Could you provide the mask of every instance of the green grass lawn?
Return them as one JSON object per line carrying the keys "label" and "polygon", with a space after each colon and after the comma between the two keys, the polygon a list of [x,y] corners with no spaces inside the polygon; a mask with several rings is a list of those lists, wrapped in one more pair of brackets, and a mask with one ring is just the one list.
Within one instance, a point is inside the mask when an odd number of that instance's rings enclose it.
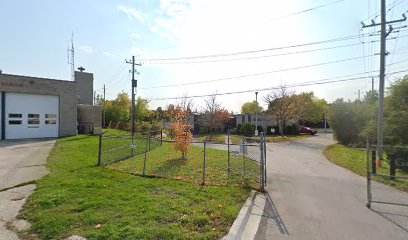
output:
{"label": "green grass lawn", "polygon": [[303,135],[294,135],[280,136],[267,136],[266,138],[267,142],[277,143],[278,142],[282,142],[298,140],[302,140],[313,136],[309,135],[301,134]]}
{"label": "green grass lawn", "polygon": [[225,143],[225,136],[227,135],[220,133],[214,133],[212,136],[211,140],[209,134],[202,135],[202,133],[199,138],[195,141],[203,142],[205,141],[218,143],[221,144]]}
{"label": "green grass lawn", "polygon": [[[150,151],[146,155],[146,175],[177,179],[181,181],[191,182],[197,184],[202,183],[203,175],[203,147],[197,146],[192,146],[185,161],[180,158],[180,153],[175,151],[172,147],[170,143],[163,143],[163,146]],[[226,185],[230,184],[248,186],[255,188],[259,188],[258,184],[260,167],[257,163],[247,157],[237,156],[230,155],[230,167],[233,171],[228,174],[228,152],[224,150],[213,149],[209,147],[206,150],[206,177],[205,182],[209,185]],[[144,154],[133,158],[110,165],[109,168],[123,172],[140,175],[143,173],[144,163]]]}
{"label": "green grass lawn", "polygon": [[[366,176],[367,171],[366,164],[366,151],[364,150],[348,147],[338,144],[333,145],[325,149],[324,154],[330,161],[338,165],[348,169],[362,176]],[[386,177],[377,177],[373,176],[373,180],[384,183],[385,184],[390,185],[405,191],[408,191],[408,179],[400,179],[392,180]],[[378,174],[382,174],[389,175],[389,166],[387,162],[383,160],[382,168],[376,170]],[[397,176],[405,174],[397,169]]]}
{"label": "green grass lawn", "polygon": [[48,159],[50,174],[37,181],[37,189],[28,199],[21,213],[22,217],[34,224],[29,233],[23,233],[22,237],[29,238],[30,233],[37,233],[40,239],[62,239],[75,234],[91,239],[218,239],[227,233],[245,200],[248,196],[250,190],[237,187],[202,187],[197,185],[171,180],[152,178],[145,178],[117,172],[103,167],[96,167],[98,138],[87,136],[77,136],[58,140]]}

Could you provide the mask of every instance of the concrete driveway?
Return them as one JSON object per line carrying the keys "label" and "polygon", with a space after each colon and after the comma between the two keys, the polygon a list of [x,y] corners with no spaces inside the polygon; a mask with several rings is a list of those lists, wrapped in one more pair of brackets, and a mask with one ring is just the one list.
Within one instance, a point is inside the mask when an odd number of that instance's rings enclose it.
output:
{"label": "concrete driveway", "polygon": [[55,143],[55,140],[23,140],[21,141],[0,141],[0,240],[9,240],[18,239],[16,233],[7,229],[6,224],[13,224],[17,227],[25,224],[14,220],[29,195],[35,190],[35,185],[33,181],[42,177],[48,173],[46,165],[46,160],[49,153]]}
{"label": "concrete driveway", "polygon": [[[325,147],[333,143],[332,134],[319,134],[321,135],[300,141],[271,144],[267,145],[268,198],[262,219],[255,239],[271,239],[275,240],[286,239],[313,240],[344,240],[356,239],[361,240],[408,239],[408,207],[402,207],[386,205],[374,205],[371,210],[365,207],[366,199],[366,179],[330,162],[323,156],[322,152]],[[408,199],[408,194],[403,193],[403,197]]]}

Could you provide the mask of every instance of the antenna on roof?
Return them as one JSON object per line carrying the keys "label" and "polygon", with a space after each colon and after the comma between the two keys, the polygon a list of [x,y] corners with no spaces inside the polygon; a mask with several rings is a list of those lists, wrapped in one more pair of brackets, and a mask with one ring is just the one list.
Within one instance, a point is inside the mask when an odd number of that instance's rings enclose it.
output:
{"label": "antenna on roof", "polygon": [[75,71],[74,50],[73,37],[73,33],[72,31],[71,40],[71,48],[68,47],[67,52],[67,54],[68,64],[72,65],[71,66],[71,80],[74,81],[75,75],[74,77]]}

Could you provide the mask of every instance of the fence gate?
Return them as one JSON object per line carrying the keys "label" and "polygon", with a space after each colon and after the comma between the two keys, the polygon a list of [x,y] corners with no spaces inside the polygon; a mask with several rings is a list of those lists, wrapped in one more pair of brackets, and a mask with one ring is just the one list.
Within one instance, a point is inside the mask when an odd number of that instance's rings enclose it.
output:
{"label": "fence gate", "polygon": [[377,166],[377,145],[367,145],[367,163],[366,161],[367,175],[367,207],[371,208],[372,203],[404,206],[408,206],[408,193],[399,190],[398,188],[407,188],[408,184],[408,147],[394,146],[384,146],[382,147],[384,154],[383,160],[381,162],[381,166]]}

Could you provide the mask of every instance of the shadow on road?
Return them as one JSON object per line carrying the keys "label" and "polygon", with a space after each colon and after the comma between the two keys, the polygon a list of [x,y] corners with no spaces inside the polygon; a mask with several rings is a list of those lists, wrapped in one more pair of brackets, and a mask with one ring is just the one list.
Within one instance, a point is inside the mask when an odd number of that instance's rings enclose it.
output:
{"label": "shadow on road", "polygon": [[[268,192],[265,193],[266,199],[265,207],[264,209],[262,219],[257,233],[255,239],[266,239],[267,226],[271,224],[275,226],[280,233],[280,234],[289,236],[289,232],[286,227],[284,222],[281,217],[273,201]],[[268,222],[272,222],[270,223],[268,225]]]}
{"label": "shadow on road", "polygon": [[[408,213],[406,213],[406,211],[403,213],[399,211],[397,213],[394,211],[388,211],[381,209],[377,207],[376,209],[371,208],[371,210],[375,213],[379,215],[390,222],[408,233]],[[401,208],[405,208],[407,207],[403,207]]]}

